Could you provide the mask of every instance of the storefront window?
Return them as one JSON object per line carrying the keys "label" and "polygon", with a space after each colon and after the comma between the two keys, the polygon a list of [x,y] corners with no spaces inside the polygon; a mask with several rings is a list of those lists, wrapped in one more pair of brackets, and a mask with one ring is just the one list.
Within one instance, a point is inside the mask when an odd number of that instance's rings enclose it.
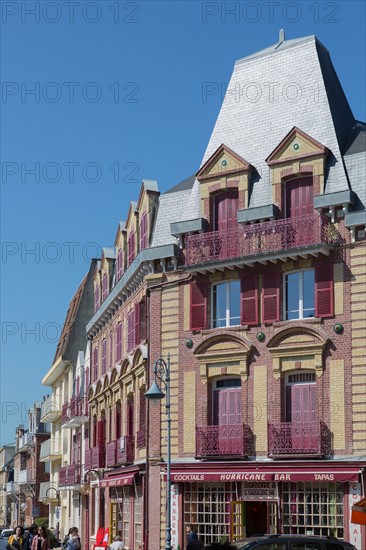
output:
{"label": "storefront window", "polygon": [[142,547],[142,541],[143,543],[142,536],[142,486],[136,486],[134,504],[134,517],[135,539],[135,544],[137,548]]}
{"label": "storefront window", "polygon": [[338,483],[320,483],[301,482],[297,483],[283,483],[283,512],[284,534],[301,534],[310,535],[333,536],[339,538],[343,538],[343,527],[344,523],[343,514],[343,499],[344,493],[342,484]]}
{"label": "storefront window", "polygon": [[230,539],[230,502],[235,499],[235,493],[234,488],[231,483],[222,484],[212,483],[193,483],[185,485],[184,498],[184,511],[185,533],[191,524],[198,526],[198,535],[200,539],[205,545]]}
{"label": "storefront window", "polygon": [[130,543],[129,541],[130,537],[130,520],[129,522],[130,516],[130,487],[124,487],[123,490],[123,539],[125,546],[129,547]]}

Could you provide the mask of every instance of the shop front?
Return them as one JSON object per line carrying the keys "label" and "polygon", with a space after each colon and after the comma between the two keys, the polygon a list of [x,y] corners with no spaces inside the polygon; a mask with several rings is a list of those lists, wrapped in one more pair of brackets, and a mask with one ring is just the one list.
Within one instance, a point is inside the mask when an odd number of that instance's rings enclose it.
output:
{"label": "shop front", "polygon": [[258,463],[250,466],[215,464],[186,465],[173,468],[171,477],[174,500],[173,517],[175,521],[173,528],[178,543],[180,538],[184,543],[186,529],[191,524],[197,525],[199,536],[205,544],[226,539],[237,540],[257,534],[279,533],[333,536],[346,540],[351,539],[349,495],[351,491],[361,492],[359,481],[360,470],[358,466],[319,464],[314,465],[295,463],[278,465]]}
{"label": "shop front", "polygon": [[115,472],[111,475],[106,474],[104,479],[100,481],[100,486],[105,489],[105,495],[106,511],[109,515],[105,522],[109,529],[110,540],[113,540],[115,536],[120,535],[126,547],[137,550],[143,547],[143,488],[144,476],[140,475],[140,470],[136,468],[132,469],[134,470]]}

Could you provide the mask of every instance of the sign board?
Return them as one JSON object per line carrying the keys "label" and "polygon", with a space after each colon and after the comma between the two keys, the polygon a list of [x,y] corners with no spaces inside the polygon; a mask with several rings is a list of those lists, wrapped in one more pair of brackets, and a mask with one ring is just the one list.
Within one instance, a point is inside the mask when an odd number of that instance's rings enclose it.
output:
{"label": "sign board", "polygon": [[242,493],[242,500],[248,501],[265,500],[272,500],[278,498],[278,485],[274,483],[244,483]]}
{"label": "sign board", "polygon": [[122,436],[120,438],[120,451],[123,452],[125,451],[125,438],[126,437]]}
{"label": "sign board", "polygon": [[60,517],[61,507],[57,506],[55,509],[55,516],[57,521],[61,520],[60,519]]}
{"label": "sign board", "polygon": [[40,508],[38,507],[34,507],[32,511],[32,517],[39,517],[40,513]]}

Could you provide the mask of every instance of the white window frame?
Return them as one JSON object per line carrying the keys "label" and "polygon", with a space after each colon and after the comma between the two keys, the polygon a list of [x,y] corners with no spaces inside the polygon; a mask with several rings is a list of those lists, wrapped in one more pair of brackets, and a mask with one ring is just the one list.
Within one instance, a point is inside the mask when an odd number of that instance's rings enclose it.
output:
{"label": "white window frame", "polygon": [[[307,319],[311,319],[315,318],[315,272],[314,268],[309,268],[311,269],[295,270],[284,273],[283,280],[283,319],[287,321],[296,321],[300,319],[304,319],[304,280],[303,274],[306,272],[314,272],[314,315],[311,317],[305,317]],[[288,276],[295,273],[300,273],[299,284],[299,300],[298,304],[299,308],[299,317],[292,319],[287,319],[287,303],[286,280]]]}
{"label": "white window frame", "polygon": [[[212,328],[223,328],[235,326],[241,326],[241,321],[240,313],[239,311],[238,324],[230,324],[230,317],[231,319],[230,310],[230,284],[235,282],[239,284],[239,294],[238,298],[240,303],[241,298],[240,291],[240,279],[233,279],[226,281],[222,281],[212,284],[211,289],[211,301],[210,299],[211,307],[210,322]],[[226,285],[226,322],[225,327],[219,327],[221,326],[214,327],[214,288],[220,285]]]}

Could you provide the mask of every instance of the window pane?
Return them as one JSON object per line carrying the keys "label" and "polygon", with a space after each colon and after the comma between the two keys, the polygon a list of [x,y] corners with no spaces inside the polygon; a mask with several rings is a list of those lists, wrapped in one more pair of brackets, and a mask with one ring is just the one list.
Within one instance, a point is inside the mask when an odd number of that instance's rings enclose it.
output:
{"label": "window pane", "polygon": [[228,283],[230,286],[230,326],[236,325],[240,325],[240,281],[235,281]]}
{"label": "window pane", "polygon": [[213,324],[214,328],[226,326],[226,283],[222,283],[224,284],[219,284],[214,286],[213,291]]}
{"label": "window pane", "polygon": [[315,313],[314,299],[315,289],[314,276],[314,272],[315,271],[312,270],[303,272],[303,285],[304,307],[303,318],[310,317],[314,317]]}
{"label": "window pane", "polygon": [[299,273],[293,273],[286,276],[286,320],[299,319]]}

